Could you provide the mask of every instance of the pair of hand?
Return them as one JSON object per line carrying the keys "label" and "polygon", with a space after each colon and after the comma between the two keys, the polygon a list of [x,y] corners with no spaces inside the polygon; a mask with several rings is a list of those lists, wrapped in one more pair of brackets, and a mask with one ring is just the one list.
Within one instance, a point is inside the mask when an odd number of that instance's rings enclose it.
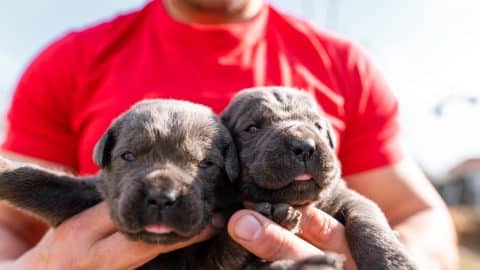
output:
{"label": "pair of hand", "polygon": [[[124,235],[116,231],[108,213],[108,209],[105,203],[101,203],[68,220],[56,229],[50,230],[37,245],[12,264],[8,269],[70,269],[74,270],[87,269],[134,269],[144,264],[160,254],[169,252],[209,239],[222,226],[222,222],[215,218],[212,223],[198,235],[184,242],[168,245],[150,245],[140,242],[135,242],[127,240]],[[305,207],[300,209],[303,215],[301,226],[301,233],[297,236],[282,228],[261,215],[249,210],[240,210],[229,220],[228,231],[232,238],[245,248],[259,257],[268,260],[291,259],[300,259],[313,255],[321,254],[323,250],[333,251],[346,255],[346,269],[356,269],[347,244],[343,226],[330,216],[319,210],[312,207]]]}

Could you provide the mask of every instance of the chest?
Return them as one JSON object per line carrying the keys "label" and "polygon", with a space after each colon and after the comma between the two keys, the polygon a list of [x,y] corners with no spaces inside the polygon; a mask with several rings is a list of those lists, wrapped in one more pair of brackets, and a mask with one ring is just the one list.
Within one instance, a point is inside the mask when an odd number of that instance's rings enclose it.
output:
{"label": "chest", "polygon": [[[74,115],[72,119],[72,127],[78,138],[77,156],[79,173],[94,173],[97,169],[91,160],[92,150],[96,142],[114,119],[136,102],[149,98],[158,98],[186,100],[209,106],[218,114],[225,108],[235,93],[244,88],[266,85],[289,85],[310,91],[316,96],[322,109],[333,119],[342,121],[343,101],[341,95],[334,90],[335,86],[327,71],[322,72],[314,71],[296,61],[281,51],[271,52],[260,44],[239,52],[207,55],[192,51],[185,53],[179,52],[174,46],[147,44],[138,47],[134,46],[122,50],[117,54],[92,64],[85,69],[74,97]],[[340,139],[342,132],[341,125],[334,126]]]}

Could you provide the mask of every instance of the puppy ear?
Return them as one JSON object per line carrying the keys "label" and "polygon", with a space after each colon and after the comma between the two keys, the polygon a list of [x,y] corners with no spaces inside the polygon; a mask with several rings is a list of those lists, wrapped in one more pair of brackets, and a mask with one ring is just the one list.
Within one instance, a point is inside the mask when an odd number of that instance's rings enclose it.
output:
{"label": "puppy ear", "polygon": [[109,128],[102,136],[95,146],[94,148],[93,155],[93,159],[96,165],[103,169],[104,168],[109,165],[109,164],[111,160],[111,151],[112,151],[115,144],[115,139],[112,128]]}
{"label": "puppy ear", "polygon": [[327,137],[329,142],[330,147],[334,150],[335,150],[337,144],[337,140],[334,129],[333,128],[330,122],[331,121],[325,120]]}
{"label": "puppy ear", "polygon": [[232,139],[230,139],[225,152],[225,169],[228,177],[231,182],[233,182],[238,178],[239,174],[239,164],[238,153],[236,149],[235,145]]}

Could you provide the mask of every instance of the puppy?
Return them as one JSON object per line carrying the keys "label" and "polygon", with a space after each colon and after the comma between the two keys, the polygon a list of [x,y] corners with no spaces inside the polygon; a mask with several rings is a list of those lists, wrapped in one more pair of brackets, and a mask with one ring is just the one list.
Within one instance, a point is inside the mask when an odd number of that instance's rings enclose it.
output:
{"label": "puppy", "polygon": [[387,223],[386,219],[377,205],[355,192],[347,188],[340,176],[340,167],[334,151],[335,143],[334,134],[327,120],[321,114],[313,97],[305,92],[283,87],[265,87],[245,90],[237,94],[222,115],[222,120],[231,132],[239,154],[240,166],[240,175],[235,183],[242,201],[254,202],[254,209],[288,228],[293,228],[299,223],[300,217],[299,212],[290,207],[312,204],[336,218],[345,226],[346,237],[354,259],[360,269],[416,269]]}
{"label": "puppy", "polygon": [[[169,100],[153,100],[141,102],[115,120],[96,145],[93,157],[96,164],[102,169],[98,175],[89,177],[76,177],[51,171],[30,165],[15,163],[0,157],[0,198],[9,202],[42,218],[52,226],[57,226],[70,217],[104,200],[109,207],[111,217],[117,229],[131,239],[154,244],[169,244],[184,240],[197,234],[208,224],[215,210],[222,212],[226,218],[241,206],[231,183],[237,178],[239,169],[236,149],[228,131],[219,121],[210,110],[202,106],[186,102]],[[218,236],[208,241],[170,253],[161,255],[139,269],[230,269],[308,269],[312,266],[323,266],[317,269],[339,269],[339,262],[329,257],[314,257],[298,262],[282,261],[271,264],[259,264],[258,260],[248,261],[249,253],[233,241],[224,229]]]}
{"label": "puppy", "polygon": [[[223,206],[228,206],[234,199],[230,182],[236,178],[238,171],[237,153],[230,134],[210,109],[203,106],[182,101],[166,100],[149,100],[137,104],[117,119],[113,123],[95,146],[93,157],[96,164],[102,169],[98,175],[82,178],[54,172],[37,167],[15,163],[0,158],[0,198],[7,200],[12,204],[39,216],[53,226],[57,226],[70,217],[103,200],[108,204],[111,217],[117,229],[131,239],[154,244],[170,244],[187,239],[197,234],[208,225],[215,209],[221,211]],[[206,253],[210,250],[208,243],[161,255],[140,269],[212,269],[211,265],[204,263],[205,267],[198,267],[197,259],[206,257]]]}

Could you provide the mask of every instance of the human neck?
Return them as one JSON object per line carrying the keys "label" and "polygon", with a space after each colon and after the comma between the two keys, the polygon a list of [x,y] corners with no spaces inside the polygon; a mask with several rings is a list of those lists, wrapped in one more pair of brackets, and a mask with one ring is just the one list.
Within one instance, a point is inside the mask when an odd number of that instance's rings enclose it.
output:
{"label": "human neck", "polygon": [[190,0],[164,0],[163,3],[170,16],[177,20],[188,23],[209,24],[224,24],[244,22],[254,18],[261,10],[264,4],[264,0],[243,0],[227,1],[214,5],[215,4],[206,5],[198,4],[194,1]]}

